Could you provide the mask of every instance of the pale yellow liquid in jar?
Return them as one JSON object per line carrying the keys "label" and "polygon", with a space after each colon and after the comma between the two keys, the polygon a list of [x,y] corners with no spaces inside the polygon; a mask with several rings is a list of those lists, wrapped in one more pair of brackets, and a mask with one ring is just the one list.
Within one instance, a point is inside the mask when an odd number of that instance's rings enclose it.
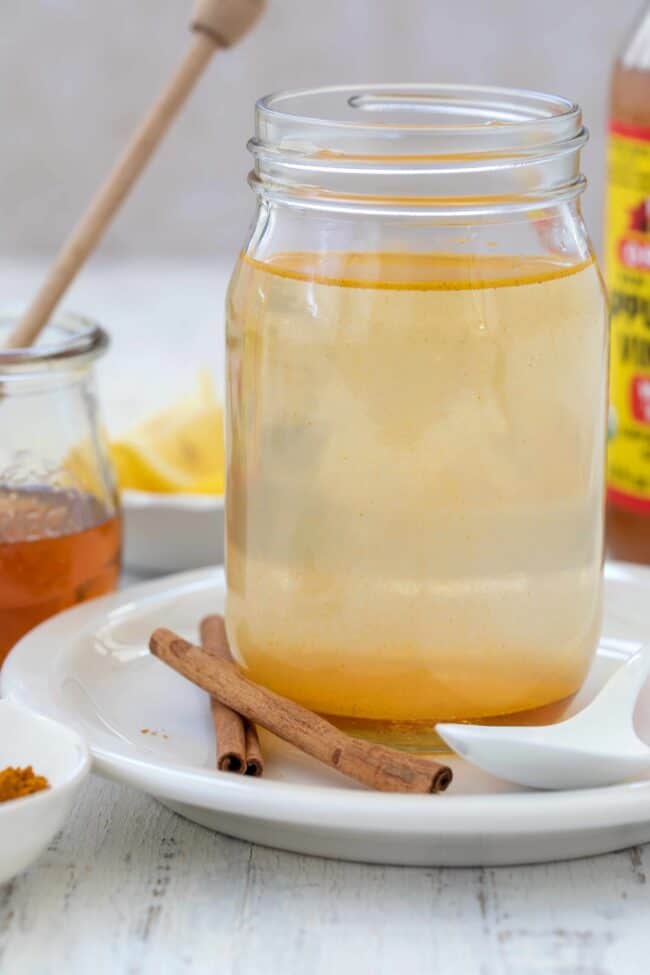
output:
{"label": "pale yellow liquid in jar", "polygon": [[573,694],[584,678],[598,637],[601,609],[602,495],[605,400],[605,308],[599,273],[591,261],[573,268],[549,260],[377,254],[286,254],[263,265],[243,258],[231,287],[229,305],[229,457],[227,517],[227,627],[236,652],[254,680],[327,715],[381,722],[432,722],[442,719],[481,719],[535,709]]}

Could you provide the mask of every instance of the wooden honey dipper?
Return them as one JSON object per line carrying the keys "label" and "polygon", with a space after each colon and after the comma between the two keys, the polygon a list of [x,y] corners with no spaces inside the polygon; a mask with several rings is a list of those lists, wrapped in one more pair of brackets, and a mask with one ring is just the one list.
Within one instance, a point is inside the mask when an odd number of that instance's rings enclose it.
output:
{"label": "wooden honey dipper", "polygon": [[25,348],[34,342],[82,265],[98,243],[115,215],[217,49],[230,47],[247,33],[264,9],[265,0],[196,0],[191,25],[194,37],[182,61],[166,87],[136,130],[127,146],[59,252],[46,278],[7,343],[7,348]]}

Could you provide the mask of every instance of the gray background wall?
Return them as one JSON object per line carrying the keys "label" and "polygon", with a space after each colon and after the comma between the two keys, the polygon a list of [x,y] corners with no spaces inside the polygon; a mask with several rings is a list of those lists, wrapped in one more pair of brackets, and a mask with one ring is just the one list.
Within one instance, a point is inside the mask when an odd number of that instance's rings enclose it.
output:
{"label": "gray background wall", "polygon": [[[584,208],[594,239],[600,240],[606,96],[611,59],[641,4],[639,0],[331,0],[270,0],[270,10],[255,32],[235,49],[219,56],[101,248],[105,256],[200,255],[237,248],[245,233],[253,203],[244,179],[250,163],[244,145],[251,132],[255,97],[278,88],[338,82],[440,80],[486,82],[546,89],[580,101],[593,136],[583,163],[590,182]],[[0,256],[45,255],[57,245],[182,51],[191,4],[182,0],[0,0],[1,27],[0,38]]]}

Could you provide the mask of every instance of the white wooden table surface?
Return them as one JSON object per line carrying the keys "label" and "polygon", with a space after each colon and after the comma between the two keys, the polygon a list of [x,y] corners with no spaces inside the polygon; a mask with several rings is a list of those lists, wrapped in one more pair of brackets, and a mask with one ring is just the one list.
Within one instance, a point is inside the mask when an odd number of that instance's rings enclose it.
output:
{"label": "white wooden table surface", "polygon": [[[223,975],[330,975],[420,975],[634,975],[648,972],[650,953],[650,847],[636,848],[604,857],[547,865],[501,869],[397,868],[334,862],[271,850],[215,834],[176,816],[148,796],[92,776],[69,823],[33,868],[0,889],[0,975],[149,975],[214,972]],[[101,373],[105,407],[111,418],[154,401],[160,392],[139,381],[144,356],[156,356],[159,377],[174,368],[175,386],[190,380],[199,358],[209,355],[220,366],[215,324],[219,319],[224,270],[203,265],[102,267],[86,272],[68,304],[104,320],[115,336],[114,356]],[[39,266],[0,264],[0,285],[6,298],[27,293],[39,274]],[[182,338],[184,356],[176,355]]]}

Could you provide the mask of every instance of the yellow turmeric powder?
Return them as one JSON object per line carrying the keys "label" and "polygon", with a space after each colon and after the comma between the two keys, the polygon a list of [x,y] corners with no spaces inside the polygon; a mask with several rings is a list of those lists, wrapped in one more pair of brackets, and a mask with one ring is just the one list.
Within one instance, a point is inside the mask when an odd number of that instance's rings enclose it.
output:
{"label": "yellow turmeric powder", "polygon": [[49,782],[45,777],[35,774],[31,765],[24,768],[8,767],[0,772],[0,802],[11,800],[28,795],[49,788]]}

